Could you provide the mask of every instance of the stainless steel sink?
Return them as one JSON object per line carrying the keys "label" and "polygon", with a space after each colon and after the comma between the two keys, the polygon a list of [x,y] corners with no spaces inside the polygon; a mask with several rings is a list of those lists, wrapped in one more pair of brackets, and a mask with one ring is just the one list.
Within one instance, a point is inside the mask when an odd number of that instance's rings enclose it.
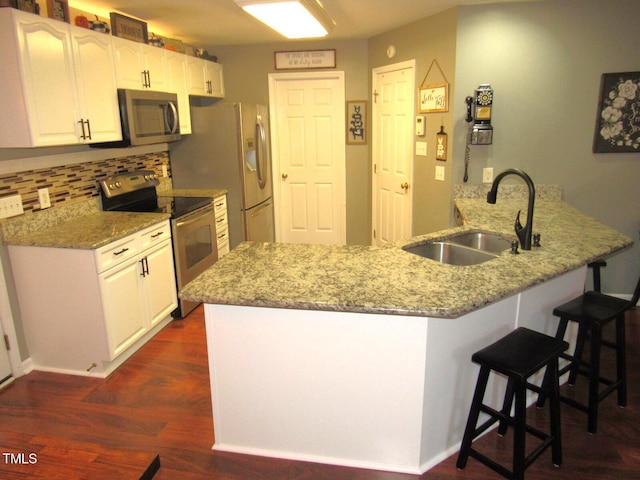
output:
{"label": "stainless steel sink", "polygon": [[500,253],[510,248],[511,244],[511,241],[499,235],[485,232],[463,232],[447,239],[446,241],[467,246],[475,249],[495,253]]}
{"label": "stainless steel sink", "polygon": [[479,264],[497,258],[499,255],[468,247],[460,244],[442,241],[438,241],[416,245],[411,245],[403,247],[405,251],[442,263],[459,266],[466,266]]}

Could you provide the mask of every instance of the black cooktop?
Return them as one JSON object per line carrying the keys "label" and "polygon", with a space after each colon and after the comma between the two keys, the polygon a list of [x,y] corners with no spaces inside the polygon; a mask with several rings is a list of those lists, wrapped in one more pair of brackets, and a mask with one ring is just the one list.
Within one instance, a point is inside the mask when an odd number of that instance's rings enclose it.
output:
{"label": "black cooktop", "polygon": [[157,196],[157,205],[158,211],[171,214],[171,218],[178,218],[212,203],[214,198],[210,197],[196,197],[174,196]]}

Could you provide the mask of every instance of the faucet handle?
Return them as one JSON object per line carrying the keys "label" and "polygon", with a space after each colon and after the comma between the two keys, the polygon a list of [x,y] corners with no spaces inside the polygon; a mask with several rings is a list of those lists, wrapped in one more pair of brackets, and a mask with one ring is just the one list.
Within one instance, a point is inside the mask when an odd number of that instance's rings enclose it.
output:
{"label": "faucet handle", "polygon": [[520,231],[524,228],[521,223],[520,220],[520,218],[521,210],[519,210],[516,218],[514,228],[516,232],[516,233]]}

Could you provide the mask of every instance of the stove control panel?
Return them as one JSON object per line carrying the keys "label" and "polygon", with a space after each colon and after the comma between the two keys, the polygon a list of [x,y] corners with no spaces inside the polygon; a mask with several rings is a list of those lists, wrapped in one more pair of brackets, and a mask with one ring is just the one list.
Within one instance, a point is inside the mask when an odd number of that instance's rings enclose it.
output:
{"label": "stove control panel", "polygon": [[102,192],[106,198],[111,198],[116,196],[159,185],[158,175],[154,171],[148,170],[140,170],[113,175],[105,178],[99,181]]}

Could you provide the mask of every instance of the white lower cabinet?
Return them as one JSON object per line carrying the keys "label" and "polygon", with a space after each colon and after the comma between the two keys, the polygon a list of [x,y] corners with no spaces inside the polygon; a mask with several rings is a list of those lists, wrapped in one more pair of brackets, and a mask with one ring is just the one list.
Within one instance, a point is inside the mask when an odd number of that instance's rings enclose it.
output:
{"label": "white lower cabinet", "polygon": [[9,253],[13,270],[21,316],[30,356],[35,369],[99,376],[106,376],[134,351],[155,334],[177,306],[177,298],[169,222],[165,221],[95,250],[22,246],[9,246]]}

